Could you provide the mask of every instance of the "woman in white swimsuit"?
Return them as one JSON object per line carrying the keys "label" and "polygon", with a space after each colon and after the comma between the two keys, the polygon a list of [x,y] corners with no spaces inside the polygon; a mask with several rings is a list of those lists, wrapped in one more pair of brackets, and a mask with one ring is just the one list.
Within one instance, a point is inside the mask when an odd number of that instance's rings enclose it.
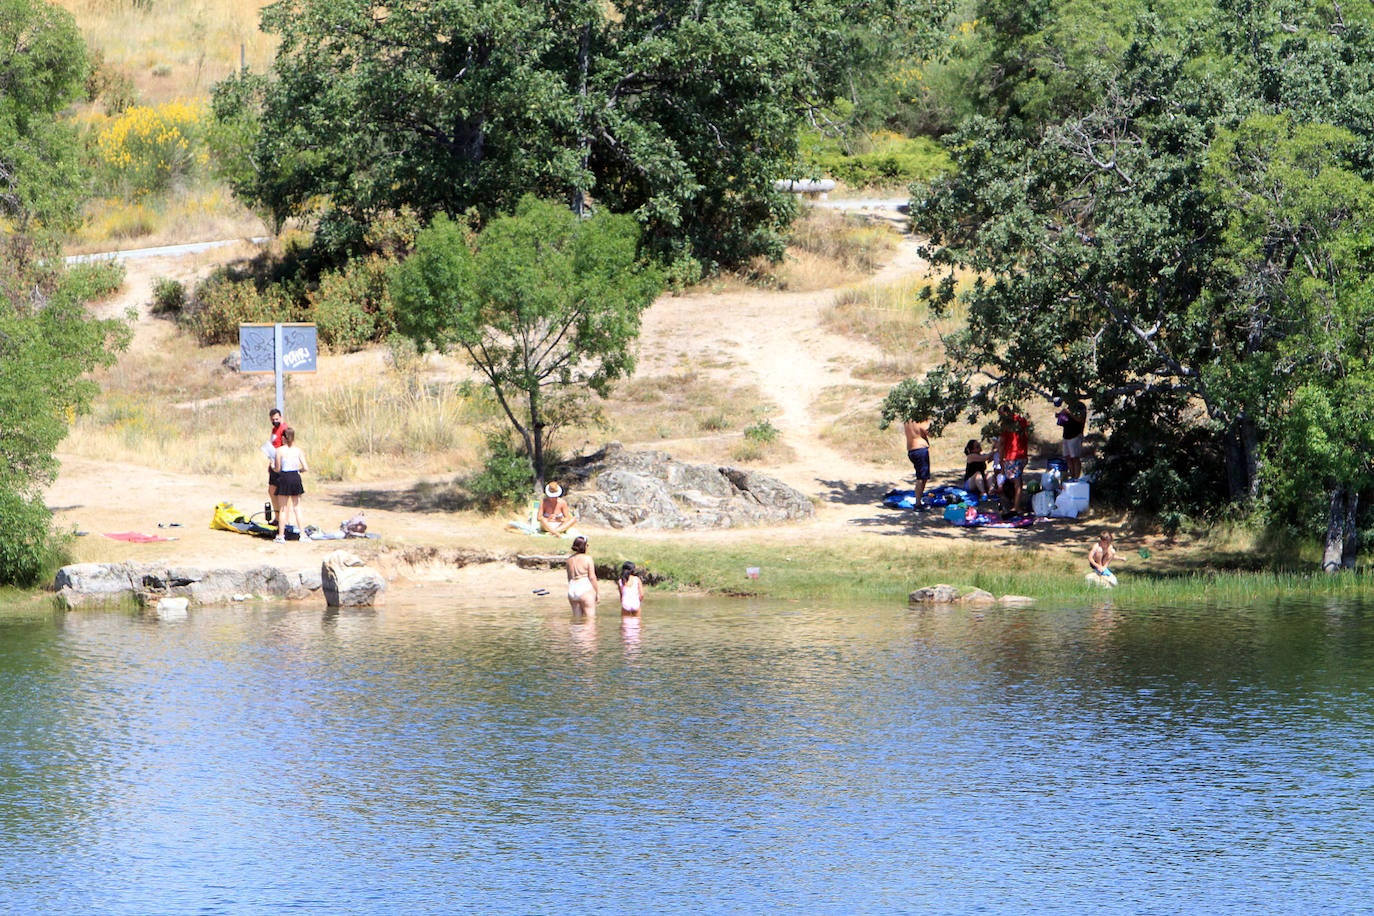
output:
{"label": "woman in white swimsuit", "polygon": [[587,554],[587,538],[579,535],[572,543],[572,553],[568,558],[565,565],[568,582],[568,598],[574,614],[594,614],[599,598],[599,585],[596,575],[594,560]]}
{"label": "woman in white swimsuit", "polygon": [[631,615],[638,615],[642,607],[643,587],[642,581],[636,573],[636,567],[632,561],[626,561],[622,566],[621,573],[617,583],[620,594],[622,614]]}

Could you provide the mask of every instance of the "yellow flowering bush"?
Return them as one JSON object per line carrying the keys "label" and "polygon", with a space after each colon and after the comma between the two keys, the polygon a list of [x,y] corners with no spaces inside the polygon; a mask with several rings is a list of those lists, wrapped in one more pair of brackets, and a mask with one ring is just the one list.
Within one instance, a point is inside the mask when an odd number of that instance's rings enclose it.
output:
{"label": "yellow flowering bush", "polygon": [[99,162],[113,183],[135,195],[165,191],[176,181],[187,176],[208,158],[202,142],[201,121],[205,111],[202,104],[188,101],[173,101],[154,106],[131,106],[98,130],[97,141]]}

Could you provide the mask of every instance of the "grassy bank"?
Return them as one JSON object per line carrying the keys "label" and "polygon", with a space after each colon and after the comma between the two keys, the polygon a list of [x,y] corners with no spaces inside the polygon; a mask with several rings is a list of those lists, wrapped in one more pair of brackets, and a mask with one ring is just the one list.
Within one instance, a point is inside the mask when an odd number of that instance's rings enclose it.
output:
{"label": "grassy bank", "polygon": [[[924,586],[946,583],[964,590],[981,587],[996,596],[1017,595],[1048,603],[1109,600],[1134,606],[1162,606],[1207,603],[1232,605],[1297,596],[1340,599],[1374,599],[1374,578],[1361,571],[1331,576],[1316,572],[1246,571],[1201,567],[1195,562],[1197,553],[1191,550],[1167,561],[1126,556],[1114,567],[1122,584],[1110,592],[1085,584],[1086,561],[1076,554],[1004,544],[930,548],[911,540],[894,547],[855,542],[826,545],[768,544],[718,546],[672,541],[638,542],[622,537],[599,537],[597,560],[604,565],[631,559],[666,580],[658,587],[733,596],[757,596],[783,600],[906,602],[911,591]],[[747,578],[748,567],[758,567],[758,579]]]}

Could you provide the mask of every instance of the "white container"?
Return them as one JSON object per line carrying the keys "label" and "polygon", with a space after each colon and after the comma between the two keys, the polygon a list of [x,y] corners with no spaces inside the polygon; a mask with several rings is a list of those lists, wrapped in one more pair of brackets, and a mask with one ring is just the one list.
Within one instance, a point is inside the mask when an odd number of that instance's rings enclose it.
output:
{"label": "white container", "polygon": [[1051,515],[1054,502],[1053,494],[1042,490],[1036,493],[1032,496],[1031,503],[1033,514],[1038,517],[1045,517]]}
{"label": "white container", "polygon": [[1072,507],[1073,515],[1067,515],[1064,517],[1076,517],[1088,510],[1090,501],[1090,487],[1088,482],[1083,479],[1065,482],[1057,500],[1057,505],[1066,509]]}
{"label": "white container", "polygon": [[1079,511],[1079,504],[1066,500],[1061,496],[1055,503],[1051,509],[1050,513],[1050,517],[1059,518],[1077,518]]}

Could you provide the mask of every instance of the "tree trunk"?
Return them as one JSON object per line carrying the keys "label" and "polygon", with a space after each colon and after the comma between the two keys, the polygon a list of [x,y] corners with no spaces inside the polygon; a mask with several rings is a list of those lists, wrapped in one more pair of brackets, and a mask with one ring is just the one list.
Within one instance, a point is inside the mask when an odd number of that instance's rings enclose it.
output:
{"label": "tree trunk", "polygon": [[1232,502],[1252,501],[1258,496],[1258,438],[1253,422],[1243,415],[1234,421],[1224,436],[1223,442],[1226,458],[1228,491]]}
{"label": "tree trunk", "polygon": [[546,482],[544,478],[544,425],[541,418],[537,389],[529,393],[529,402],[530,428],[532,432],[532,445],[530,456],[538,493],[542,492]]}
{"label": "tree trunk", "polygon": [[1349,501],[1347,489],[1343,483],[1333,481],[1329,494],[1328,528],[1326,533],[1322,563],[1322,571],[1335,574],[1341,567],[1345,548],[1347,519],[1352,517],[1348,507]]}
{"label": "tree trunk", "polygon": [[592,23],[588,22],[585,26],[579,43],[578,62],[580,79],[577,108],[577,120],[580,133],[579,142],[581,153],[581,174],[578,180],[578,186],[573,190],[572,210],[580,219],[587,216],[587,193],[585,185],[590,154],[591,140],[586,121],[586,112],[588,93],[588,79]]}
{"label": "tree trunk", "polygon": [[1346,502],[1345,524],[1344,538],[1341,563],[1344,569],[1355,569],[1358,546],[1357,514],[1359,505],[1359,491],[1353,488],[1348,488]]}

